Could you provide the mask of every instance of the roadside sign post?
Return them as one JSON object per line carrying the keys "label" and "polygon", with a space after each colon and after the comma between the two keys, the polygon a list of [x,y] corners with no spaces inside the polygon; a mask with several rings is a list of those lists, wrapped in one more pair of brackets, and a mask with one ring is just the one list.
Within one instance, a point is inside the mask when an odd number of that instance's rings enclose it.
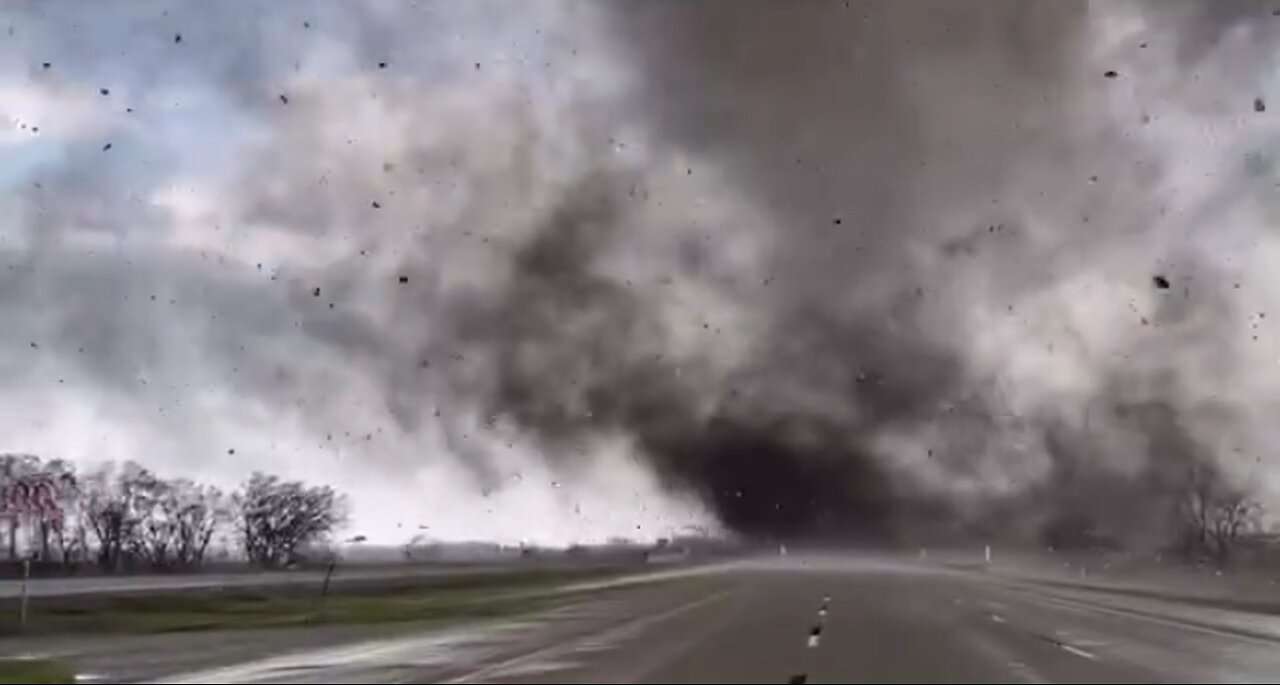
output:
{"label": "roadside sign post", "polygon": [[30,576],[30,570],[31,566],[29,558],[23,560],[23,576],[20,595],[20,628],[25,631],[27,623],[28,609],[28,583]]}
{"label": "roadside sign post", "polygon": [[[0,517],[12,517],[14,525],[10,529],[10,535],[15,537],[18,524],[25,520],[27,526],[33,526],[37,522],[51,522],[55,526],[61,526],[62,512],[60,501],[61,489],[69,486],[66,478],[60,479],[44,474],[16,475],[5,473],[0,475]],[[28,621],[29,607],[29,585],[32,555],[29,549],[22,559],[22,576],[19,606],[19,627],[25,630]],[[32,546],[32,533],[28,530],[28,547]],[[11,550],[16,548],[15,540],[10,539]]]}
{"label": "roadside sign post", "polygon": [[331,579],[336,567],[336,561],[330,561],[327,567],[322,586],[322,591],[321,595],[322,601],[326,598],[328,593]]}
{"label": "roadside sign post", "polygon": [[331,560],[327,566],[323,581],[320,595],[317,602],[316,618],[317,622],[323,620],[324,611],[331,580],[337,564],[336,560]]}

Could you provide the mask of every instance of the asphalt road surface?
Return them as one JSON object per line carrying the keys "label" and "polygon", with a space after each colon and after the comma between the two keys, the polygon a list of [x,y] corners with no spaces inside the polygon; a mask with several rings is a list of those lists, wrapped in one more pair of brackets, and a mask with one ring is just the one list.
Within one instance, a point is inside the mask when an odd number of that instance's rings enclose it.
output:
{"label": "asphalt road surface", "polygon": [[506,623],[299,652],[169,679],[173,682],[690,682],[968,682],[1031,683],[1276,682],[1280,677],[1280,619],[1048,584],[1008,581],[983,572],[963,572],[873,560],[814,558],[754,562],[652,584],[601,591],[545,615]]}

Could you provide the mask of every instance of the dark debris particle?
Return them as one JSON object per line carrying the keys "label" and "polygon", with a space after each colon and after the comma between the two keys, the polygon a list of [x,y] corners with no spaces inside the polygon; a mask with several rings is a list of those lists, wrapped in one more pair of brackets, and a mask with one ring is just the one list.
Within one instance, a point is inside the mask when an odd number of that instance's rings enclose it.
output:
{"label": "dark debris particle", "polygon": [[1148,48],[1148,44],[1145,40],[1139,44],[1139,48],[1144,49]]}
{"label": "dark debris particle", "polygon": [[1104,73],[1104,77],[1110,79],[1114,79],[1118,77],[1118,72],[1114,70],[1109,70]]}
{"label": "dark debris particle", "polygon": [[1261,113],[1266,111],[1266,105],[1264,100],[1260,97],[1254,99],[1253,107],[1255,112]]}
{"label": "dark debris particle", "polygon": [[181,33],[176,33],[174,36],[174,44],[178,44],[182,42],[183,38]]}
{"label": "dark debris particle", "polygon": [[807,674],[803,673],[793,675],[789,678],[788,683],[792,685],[802,685],[807,683]]}
{"label": "dark debris particle", "polygon": [[283,93],[279,95],[279,99],[281,103],[285,105],[289,104],[289,100],[288,96]]}
{"label": "dark debris particle", "polygon": [[842,225],[843,221],[842,218],[837,217],[833,220],[833,224],[836,225]]}
{"label": "dark debris particle", "polygon": [[402,284],[406,284],[410,281],[409,280],[408,276],[404,275],[401,275],[398,280],[400,281],[398,282]]}
{"label": "dark debris particle", "polygon": [[126,110],[127,113],[131,113],[134,111],[132,107],[127,107]]}
{"label": "dark debris particle", "polygon": [[100,95],[104,96],[108,96],[110,94],[110,90],[109,89],[104,87],[99,89]]}
{"label": "dark debris particle", "polygon": [[48,70],[46,69],[50,69],[52,65],[51,62],[46,61],[42,63],[42,68]]}
{"label": "dark debris particle", "polygon": [[39,347],[37,343],[33,341],[34,342],[30,342],[30,347],[33,349],[38,349]]}
{"label": "dark debris particle", "polygon": [[1162,290],[1169,289],[1171,286],[1170,282],[1164,275],[1155,275],[1152,280],[1155,287]]}
{"label": "dark debris particle", "polygon": [[388,65],[387,61],[382,61],[378,63],[378,68],[381,69],[386,69]]}
{"label": "dark debris particle", "polygon": [[102,149],[104,152],[112,149],[112,143],[106,143],[103,147]]}
{"label": "dark debris particle", "polygon": [[316,286],[313,290],[313,296],[318,298],[321,294],[321,288],[317,287]]}
{"label": "dark debris particle", "polygon": [[370,206],[374,209],[378,209],[382,208],[380,203],[376,201],[372,201]]}
{"label": "dark debris particle", "polygon": [[481,64],[480,62],[476,62],[474,63],[474,67],[476,70],[480,70],[481,68]]}
{"label": "dark debris particle", "polygon": [[236,452],[237,451],[233,448],[231,448],[226,452],[230,455],[234,455]]}
{"label": "dark debris particle", "polygon": [[303,22],[303,27],[307,29],[311,29],[311,24],[308,20]]}

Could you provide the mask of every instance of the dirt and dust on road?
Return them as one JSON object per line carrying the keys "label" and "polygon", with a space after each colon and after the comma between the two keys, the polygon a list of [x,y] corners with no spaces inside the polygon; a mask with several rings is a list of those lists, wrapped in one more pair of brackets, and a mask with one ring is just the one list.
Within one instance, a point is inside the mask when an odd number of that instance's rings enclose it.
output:
{"label": "dirt and dust on road", "polygon": [[[256,589],[232,588],[45,598],[35,601],[25,633],[10,625],[9,636],[0,646],[0,658],[47,661],[75,673],[79,682],[136,682],[190,673],[200,682],[209,682],[203,674],[221,673],[231,664],[243,664],[212,679],[224,682],[237,675],[298,669],[294,654],[301,652],[308,663],[384,664],[396,654],[413,654],[412,662],[457,661],[475,641],[489,641],[536,627],[543,616],[655,586],[683,582],[709,572],[711,566],[643,571],[636,569],[586,569],[406,579],[338,587],[325,598],[291,585]],[[6,610],[9,620],[17,614]]]}
{"label": "dirt and dust on road", "polygon": [[[914,674],[947,681],[946,674],[967,673],[977,680],[999,678],[1079,681],[1115,674],[1122,683],[1154,677],[1177,681],[1271,668],[1267,654],[1280,644],[1280,617],[1229,605],[1228,582],[1192,593],[1154,574],[1145,586],[1135,569],[1109,577],[1101,567],[1084,578],[1057,569],[1062,557],[1019,555],[996,549],[989,564],[980,552],[889,555],[797,552],[634,574],[572,578],[514,589],[483,585],[479,595],[454,592],[451,600],[402,587],[383,597],[336,597],[335,611],[396,607],[395,620],[358,620],[349,612],[343,621],[265,625],[254,619],[233,627],[208,626],[134,634],[54,634],[5,640],[0,656],[39,659],[74,673],[80,682],[533,682],[567,681],[703,682],[719,677],[781,683],[793,665],[812,682],[872,674],[892,680]],[[929,653],[908,654],[907,645],[922,641],[935,645]],[[438,614],[414,620],[405,613],[430,607]],[[1248,663],[1230,661],[1228,654],[1248,655]]]}
{"label": "dirt and dust on road", "polygon": [[1280,665],[1271,655],[1280,643],[1280,618],[1063,584],[1004,574],[997,557],[990,568],[960,568],[902,556],[798,554],[740,560],[698,572],[669,574],[662,583],[596,584],[561,605],[507,619],[323,646],[314,644],[281,654],[172,675],[163,682],[782,682],[801,675],[805,682],[844,682],[863,679],[890,682],[1184,682],[1252,680]]}

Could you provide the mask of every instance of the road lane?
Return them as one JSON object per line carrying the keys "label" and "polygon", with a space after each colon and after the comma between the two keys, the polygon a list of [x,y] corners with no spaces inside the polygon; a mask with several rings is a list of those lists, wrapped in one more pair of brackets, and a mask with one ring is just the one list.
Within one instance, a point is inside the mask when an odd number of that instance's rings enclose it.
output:
{"label": "road lane", "polygon": [[[521,683],[548,682],[1005,682],[1028,683],[1273,682],[1280,673],[1280,641],[1182,622],[1177,606],[1161,617],[1148,601],[1135,613],[1116,609],[1125,599],[1076,597],[1065,602],[1057,590],[1039,592],[1026,585],[1013,586],[974,574],[855,568],[847,572],[807,569],[799,562],[793,567],[725,573],[712,600],[674,615],[660,615],[638,630],[562,642],[543,652],[548,659],[526,658],[505,668],[455,676],[454,680]],[[622,602],[618,625],[635,620]],[[418,673],[418,682],[435,682],[431,673]]]}
{"label": "road lane", "polygon": [[977,682],[1026,683],[1275,682],[1280,670],[1280,621],[1270,617],[1232,612],[1202,612],[1186,605],[1004,580],[990,575],[864,559],[843,562],[794,558],[677,573],[663,582],[600,589],[545,614],[506,622],[291,654],[171,680],[190,682],[654,682],[694,683],[703,682]]}

